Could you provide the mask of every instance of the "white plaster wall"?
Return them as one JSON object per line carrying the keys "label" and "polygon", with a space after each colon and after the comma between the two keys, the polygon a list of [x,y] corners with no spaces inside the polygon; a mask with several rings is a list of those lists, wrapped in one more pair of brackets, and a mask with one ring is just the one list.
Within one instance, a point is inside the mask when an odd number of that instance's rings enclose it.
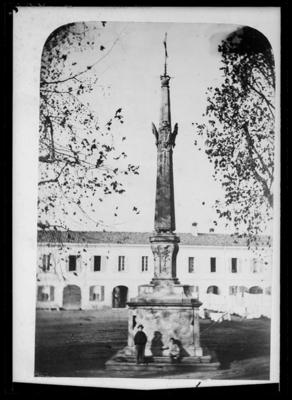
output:
{"label": "white plaster wall", "polygon": [[[100,244],[88,245],[80,244],[63,244],[62,248],[51,244],[39,244],[38,249],[39,254],[38,261],[41,267],[42,254],[53,253],[55,273],[44,273],[37,267],[37,285],[51,285],[55,287],[55,295],[54,304],[43,304],[37,303],[37,307],[55,306],[62,307],[63,301],[63,290],[66,285],[78,285],[81,289],[81,309],[87,309],[106,306],[112,307],[112,294],[114,287],[121,285],[128,287],[128,299],[138,295],[138,286],[149,283],[153,276],[153,258],[150,245]],[[221,247],[181,246],[177,257],[177,276],[182,284],[199,286],[199,297],[202,302],[207,301],[207,288],[212,285],[218,286],[221,295],[227,298],[229,294],[229,286],[245,286],[249,288],[253,286],[260,286],[263,290],[271,285],[271,260],[261,273],[251,273],[251,262],[255,257],[254,253],[245,248]],[[95,285],[104,286],[104,301],[96,303],[89,300],[89,287]],[[67,271],[69,254],[80,254],[77,275]],[[94,255],[102,256],[101,271],[93,272],[93,259]],[[239,272],[232,274],[230,265],[232,256],[238,259]],[[195,272],[188,273],[188,257],[195,257]],[[118,271],[118,256],[125,256],[125,271]],[[142,256],[148,256],[148,272],[142,272]],[[210,273],[210,257],[216,257],[216,272]]]}
{"label": "white plaster wall", "polygon": [[[251,251],[245,248],[203,247],[181,246],[177,259],[177,274],[181,283],[199,286],[199,296],[201,300],[206,298],[207,287],[214,285],[218,287],[220,294],[229,296],[229,286],[245,286],[249,288],[252,286],[259,286],[264,289],[271,285],[271,261],[268,260],[269,264],[263,268],[263,272],[257,273],[251,273],[251,266],[252,260],[256,255]],[[188,273],[188,257],[194,257],[195,261],[195,269],[193,273]],[[231,273],[231,258],[238,258],[238,273]],[[216,257],[216,272],[210,272],[210,257]]]}
{"label": "white plaster wall", "polygon": [[[55,260],[55,273],[48,273],[40,272],[40,268],[37,268],[37,285],[50,285],[55,286],[55,302],[62,308],[62,296],[63,288],[67,285],[78,285],[81,289],[82,309],[91,308],[96,305],[89,300],[89,290],[90,286],[99,285],[104,286],[104,301],[97,305],[102,306],[112,306],[112,294],[114,287],[122,285],[128,287],[128,299],[138,295],[138,285],[149,283],[153,274],[153,266],[152,253],[149,246],[132,246],[118,245],[114,246],[92,245],[80,245],[76,244],[70,245],[64,244],[62,250],[59,250],[57,246],[43,245],[39,245],[38,249],[39,253],[38,262],[41,267],[42,254],[52,253]],[[73,272],[67,272],[68,258],[69,254],[76,255],[80,252],[79,268],[76,276]],[[102,256],[101,271],[93,272],[93,259],[94,255]],[[125,256],[125,271],[118,271],[118,256]],[[148,256],[148,271],[142,271],[141,262],[142,256]]]}

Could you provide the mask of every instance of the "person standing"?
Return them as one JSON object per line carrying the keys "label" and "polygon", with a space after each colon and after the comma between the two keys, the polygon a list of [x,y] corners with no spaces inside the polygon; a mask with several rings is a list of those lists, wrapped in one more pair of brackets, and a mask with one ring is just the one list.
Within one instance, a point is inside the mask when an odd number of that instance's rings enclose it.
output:
{"label": "person standing", "polygon": [[144,362],[144,358],[145,348],[147,341],[147,337],[145,333],[143,331],[144,326],[140,324],[138,327],[138,330],[134,337],[134,343],[136,347],[136,362],[137,364],[142,363]]}

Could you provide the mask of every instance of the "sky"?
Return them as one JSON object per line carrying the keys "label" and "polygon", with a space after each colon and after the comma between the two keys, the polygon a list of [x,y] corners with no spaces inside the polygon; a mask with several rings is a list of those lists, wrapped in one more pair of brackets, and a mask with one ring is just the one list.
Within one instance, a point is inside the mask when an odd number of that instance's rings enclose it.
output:
{"label": "sky", "polygon": [[[107,230],[152,231],[154,226],[154,216],[156,173],[156,149],[150,123],[159,124],[160,90],[160,76],[163,71],[164,54],[163,43],[165,31],[168,35],[168,71],[172,78],[170,84],[172,123],[177,122],[179,127],[174,154],[174,178],[176,225],[178,232],[190,231],[192,222],[197,222],[199,231],[208,232],[216,215],[212,207],[215,200],[223,197],[222,189],[212,177],[212,169],[203,150],[193,145],[196,138],[193,122],[201,122],[206,105],[206,88],[220,82],[220,59],[217,49],[218,44],[228,34],[239,26],[248,25],[260,30],[269,38],[279,60],[279,28],[277,11],[270,8],[234,8],[228,8],[228,12],[223,8],[200,8],[168,10],[166,15],[163,9],[144,9],[134,15],[136,10],[124,8],[118,10],[93,8],[57,8],[23,8],[16,15],[14,53],[15,76],[14,137],[15,160],[26,160],[15,165],[15,190],[17,201],[14,209],[25,210],[28,220],[21,219],[20,226],[26,230],[29,225],[36,226],[38,135],[39,113],[39,77],[41,54],[46,39],[57,28],[66,23],[88,21],[108,21],[102,33],[105,45],[108,49],[115,39],[120,38],[110,53],[97,65],[96,70],[99,80],[88,99],[89,105],[99,116],[101,124],[109,119],[117,108],[123,107],[124,122],[117,133],[127,137],[125,148],[129,162],[140,165],[140,175],[130,177],[126,183],[126,194],[117,198],[107,198],[106,205],[99,204],[98,212]],[[97,229],[95,225],[79,223],[70,219],[69,224],[71,229],[86,230]],[[225,232],[225,226],[219,222],[215,232]],[[113,215],[118,199],[119,209],[118,218]],[[134,204],[140,211],[139,216],[131,211]],[[84,64],[91,60],[84,58]],[[128,22],[135,20],[142,22]]]}
{"label": "sky", "polygon": [[[116,109],[123,107],[124,124],[114,129],[114,135],[126,136],[125,149],[129,162],[140,166],[140,174],[128,178],[125,183],[126,193],[121,196],[107,197],[105,204],[98,204],[98,212],[107,229],[129,231],[152,231],[154,222],[155,193],[156,185],[156,147],[151,128],[152,120],[158,127],[160,104],[160,76],[163,72],[164,58],[163,39],[167,31],[168,61],[168,72],[171,77],[170,86],[172,125],[177,122],[179,127],[174,154],[174,181],[176,224],[177,232],[190,231],[192,222],[197,222],[199,231],[208,232],[217,216],[212,206],[216,199],[222,199],[223,193],[220,186],[212,177],[212,168],[204,152],[204,146],[194,146],[195,139],[200,140],[196,135],[194,123],[201,122],[206,106],[206,91],[208,86],[217,86],[220,82],[222,75],[220,71],[220,57],[217,50],[219,42],[238,27],[238,25],[220,24],[140,23],[108,22],[101,32],[100,41],[109,49],[118,36],[119,39],[111,51],[95,68],[95,72],[99,78],[90,95],[85,100],[97,115],[101,125],[105,124],[111,117]],[[70,218],[67,223],[73,229],[85,230],[97,229],[89,220],[86,225]],[[82,66],[98,59],[96,54],[82,53]],[[221,222],[215,231],[225,231],[225,226]],[[133,205],[140,209],[138,214],[132,212]],[[117,204],[119,208],[118,216],[114,216]]]}

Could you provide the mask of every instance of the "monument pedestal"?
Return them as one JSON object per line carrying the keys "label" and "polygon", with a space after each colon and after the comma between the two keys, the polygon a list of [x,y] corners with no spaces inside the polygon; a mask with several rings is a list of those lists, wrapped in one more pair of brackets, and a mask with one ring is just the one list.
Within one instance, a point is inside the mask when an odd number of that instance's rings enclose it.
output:
{"label": "monument pedestal", "polygon": [[[219,364],[215,358],[209,354],[207,349],[203,350],[200,344],[199,308],[202,303],[196,299],[187,297],[186,293],[190,292],[190,287],[177,284],[169,285],[168,281],[166,286],[152,284],[140,286],[138,297],[131,300],[128,304],[129,309],[128,326],[128,345],[120,351],[106,363],[106,370],[149,371],[162,371],[184,370],[192,371],[213,370],[218,368]],[[145,349],[145,364],[136,364],[136,355],[134,341],[134,336],[137,328],[141,323],[144,327],[144,331],[147,336],[147,343]],[[170,338],[174,338],[180,349],[180,356],[179,361],[173,363],[170,358],[169,349]]]}
{"label": "monument pedestal", "polygon": [[[174,233],[160,233],[150,238],[151,246],[154,257],[154,277],[149,284],[139,286],[137,297],[130,300],[127,304],[129,309],[128,324],[128,345],[120,351],[106,363],[106,368],[110,370],[145,371],[159,370],[170,371],[180,369],[186,369],[190,371],[196,371],[217,369],[220,365],[215,358],[208,353],[208,349],[202,349],[200,342],[199,309],[202,303],[197,299],[191,297],[193,287],[188,285],[181,285],[176,276],[176,258],[179,239]],[[138,325],[143,325],[147,340],[145,351],[145,363],[136,365],[136,353],[134,338]],[[180,350],[179,360],[172,362],[169,352],[170,341],[172,337]]]}
{"label": "monument pedestal", "polygon": [[139,287],[139,296],[128,303],[129,310],[128,329],[128,346],[134,353],[135,349],[134,342],[135,329],[138,325],[142,324],[148,339],[145,350],[146,354],[154,356],[167,356],[170,338],[174,338],[179,346],[182,357],[191,356],[202,356],[203,354],[200,346],[199,329],[199,318],[198,309],[201,304],[198,300],[185,297],[185,286],[177,284],[165,287],[159,287],[159,289],[153,285],[144,285]]}

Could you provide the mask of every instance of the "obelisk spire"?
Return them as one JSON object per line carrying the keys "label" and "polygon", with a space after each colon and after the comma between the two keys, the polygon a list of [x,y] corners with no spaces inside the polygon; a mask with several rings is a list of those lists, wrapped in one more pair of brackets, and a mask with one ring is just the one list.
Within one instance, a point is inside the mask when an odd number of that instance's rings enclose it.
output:
{"label": "obelisk spire", "polygon": [[167,49],[166,34],[163,42],[164,46],[165,55],[164,70],[164,74],[160,76],[161,84],[161,102],[159,127],[158,131],[153,123],[152,126],[152,131],[156,138],[157,152],[157,170],[156,193],[155,220],[155,232],[173,232],[175,228],[174,196],[173,183],[173,161],[172,156],[175,139],[177,132],[177,123],[172,132],[171,123],[170,94],[169,87],[170,76],[167,73],[167,60],[168,56]]}
{"label": "obelisk spire", "polygon": [[165,51],[165,55],[164,70],[164,76],[167,76],[167,59],[168,55],[167,50],[167,33],[165,33],[165,36],[163,44],[164,44]]}

